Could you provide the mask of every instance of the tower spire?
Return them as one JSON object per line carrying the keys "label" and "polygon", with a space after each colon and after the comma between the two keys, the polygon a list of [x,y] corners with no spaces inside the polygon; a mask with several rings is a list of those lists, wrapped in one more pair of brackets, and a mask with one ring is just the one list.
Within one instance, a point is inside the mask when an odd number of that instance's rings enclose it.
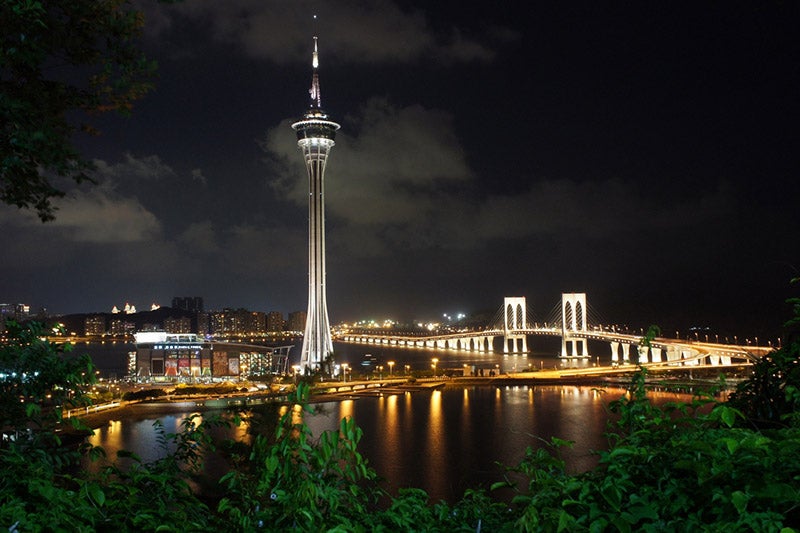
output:
{"label": "tower spire", "polygon": [[311,99],[310,104],[312,108],[321,109],[321,96],[318,72],[319,63],[318,54],[318,36],[313,36],[314,46],[312,57],[312,84],[309,91]]}

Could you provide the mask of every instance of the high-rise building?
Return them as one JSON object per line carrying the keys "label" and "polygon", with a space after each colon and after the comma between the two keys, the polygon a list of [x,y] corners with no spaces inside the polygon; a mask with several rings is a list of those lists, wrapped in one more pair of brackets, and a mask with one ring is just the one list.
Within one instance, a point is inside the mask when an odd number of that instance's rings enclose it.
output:
{"label": "high-rise building", "polygon": [[188,317],[168,317],[164,319],[164,331],[168,333],[180,334],[185,333],[191,333],[191,319]]}
{"label": "high-rise building", "polygon": [[333,350],[326,298],[324,191],[324,172],[328,153],[334,145],[335,133],[341,126],[330,120],[322,108],[318,69],[319,65],[317,39],[315,35],[312,59],[312,81],[310,91],[310,105],[302,119],[291,126],[297,132],[298,146],[303,152],[308,176],[309,190],[309,204],[308,307],[300,363],[302,368],[317,368]]}
{"label": "high-rise building", "polygon": [[203,306],[203,297],[174,297],[172,301],[172,308],[197,313],[201,313],[204,311]]}
{"label": "high-rise building", "polygon": [[210,313],[211,333],[218,337],[263,335],[266,331],[266,314],[262,312],[250,311],[243,309],[235,310],[226,308],[221,311]]}
{"label": "high-rise building", "polygon": [[305,326],[307,319],[307,315],[305,311],[297,311],[289,313],[288,317],[287,326],[287,330],[293,332],[300,332],[304,331]]}
{"label": "high-rise building", "polygon": [[134,322],[124,320],[115,318],[111,320],[110,327],[110,334],[113,336],[126,336],[133,335],[136,330],[136,326]]}
{"label": "high-rise building", "polygon": [[210,317],[209,313],[202,312],[197,314],[197,327],[199,336],[202,338],[206,335],[211,332],[210,327]]}
{"label": "high-rise building", "polygon": [[266,314],[266,330],[269,332],[278,332],[283,331],[285,325],[285,321],[281,312],[273,311]]}
{"label": "high-rise building", "polygon": [[26,320],[30,315],[30,306],[22,303],[14,304],[0,303],[0,319],[7,320],[5,319],[20,321]]}
{"label": "high-rise building", "polygon": [[212,334],[218,337],[235,335],[243,333],[244,325],[240,315],[233,309],[226,308],[222,310],[210,313],[210,330]]}
{"label": "high-rise building", "polygon": [[86,336],[103,336],[106,332],[106,318],[102,315],[93,315],[85,317],[84,321],[84,330]]}
{"label": "high-rise building", "polygon": [[248,314],[245,327],[246,329],[246,333],[250,335],[263,335],[267,332],[266,323],[266,313],[258,311],[250,311]]}

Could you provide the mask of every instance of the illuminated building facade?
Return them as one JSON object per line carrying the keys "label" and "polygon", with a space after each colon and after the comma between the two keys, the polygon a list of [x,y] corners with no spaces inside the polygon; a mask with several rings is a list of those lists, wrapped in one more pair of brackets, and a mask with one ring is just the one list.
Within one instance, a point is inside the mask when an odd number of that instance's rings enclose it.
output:
{"label": "illuminated building facade", "polygon": [[187,317],[168,317],[164,319],[164,330],[169,333],[191,333],[191,319]]}
{"label": "illuminated building facade", "polygon": [[109,333],[113,336],[126,336],[133,335],[136,330],[136,326],[134,322],[124,320],[120,319],[112,319],[110,323],[110,328]]}
{"label": "illuminated building facade", "polygon": [[136,351],[130,353],[129,366],[129,375],[138,381],[217,381],[255,377],[265,379],[278,374],[286,374],[289,354],[292,346],[270,347],[223,342],[217,343],[205,340],[193,333],[179,334],[160,332],[139,332],[135,334]]}
{"label": "illuminated building facade", "polygon": [[310,90],[310,105],[302,119],[291,126],[297,132],[298,146],[303,152],[309,182],[308,305],[300,363],[301,368],[318,368],[333,349],[326,299],[324,188],[324,172],[328,153],[334,145],[335,133],[341,126],[330,120],[327,114],[322,110],[320,88],[318,73],[318,60],[317,37],[314,37],[314,48],[312,56],[312,82]]}
{"label": "illuminated building facade", "polygon": [[284,330],[285,325],[285,321],[282,313],[277,311],[273,311],[266,314],[266,328],[268,332],[280,332]]}
{"label": "illuminated building facade", "polygon": [[84,321],[84,325],[85,335],[90,336],[101,336],[106,334],[106,321],[104,316],[100,315],[93,315],[91,316],[87,316]]}
{"label": "illuminated building facade", "polygon": [[[164,332],[141,332],[135,334],[136,346],[136,356],[133,368],[129,369],[138,379],[149,379],[189,377],[210,377],[212,373],[212,359],[214,355],[211,349],[211,344],[201,340],[194,334],[171,334]],[[222,354],[226,357],[224,361],[216,361],[219,375],[239,375],[239,361],[238,357],[230,364],[231,372],[226,354]]]}
{"label": "illuminated building facade", "polygon": [[226,308],[221,311],[210,313],[210,320],[211,334],[217,337],[225,337],[230,338],[239,337],[260,336],[266,334],[266,313],[250,311],[243,309],[234,310]]}

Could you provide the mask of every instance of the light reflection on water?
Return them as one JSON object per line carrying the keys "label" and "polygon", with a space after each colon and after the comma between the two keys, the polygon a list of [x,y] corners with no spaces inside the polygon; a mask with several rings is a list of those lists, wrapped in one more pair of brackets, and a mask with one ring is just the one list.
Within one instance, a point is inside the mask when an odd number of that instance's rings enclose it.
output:
{"label": "light reflection on water", "polygon": [[[603,435],[608,417],[605,404],[623,394],[623,389],[609,389],[604,393],[585,387],[529,387],[525,386],[475,387],[357,399],[347,411],[365,431],[360,450],[379,474],[385,477],[389,490],[412,486],[426,489],[434,501],[440,498],[451,500],[460,496],[465,488],[481,484],[485,486],[502,479],[502,469],[497,463],[512,466],[523,458],[527,446],[537,447],[552,437],[575,441],[575,446],[561,452],[571,471],[587,470],[597,464],[591,450],[601,449],[607,444]],[[322,413],[307,420],[315,436],[326,429],[332,429],[343,414],[340,404],[333,402],[320,405]]]}
{"label": "light reflection on water", "polygon": [[[364,433],[359,450],[372,466],[386,481],[385,487],[393,493],[400,487],[418,487],[427,490],[433,501],[458,499],[466,488],[487,485],[502,479],[503,469],[496,464],[515,465],[523,458],[526,446],[538,447],[553,437],[576,442],[572,448],[560,451],[570,471],[582,471],[593,467],[597,462],[591,451],[603,449],[607,444],[604,434],[608,418],[607,403],[624,395],[624,388],[608,388],[602,391],[591,387],[567,386],[475,386],[470,387],[396,394],[315,404],[316,414],[306,416],[306,421],[316,439],[324,430],[337,430],[342,417],[353,417]],[[181,406],[145,403],[137,408],[134,416],[114,421],[96,431],[90,442],[104,447],[112,458],[117,449],[133,450],[146,461],[154,460],[161,454],[152,425],[155,419],[161,420],[167,433],[179,431],[181,421],[193,408],[189,405],[183,406],[187,414],[176,412]],[[216,432],[222,436],[247,439],[245,427]],[[657,402],[677,399],[688,401],[690,397],[664,393],[652,393]],[[207,468],[217,475],[224,473],[224,461],[213,460]]]}
{"label": "light reflection on water", "polygon": [[[607,404],[625,394],[622,388],[607,388],[602,392],[590,387],[564,386],[485,386],[385,395],[317,404],[319,413],[306,419],[314,435],[338,428],[341,417],[353,417],[365,433],[358,448],[376,471],[386,479],[386,488],[394,493],[400,487],[419,487],[428,491],[433,502],[442,499],[453,501],[461,496],[465,488],[490,484],[501,479],[503,471],[496,463],[515,466],[523,457],[527,446],[539,447],[552,437],[575,441],[573,448],[560,450],[570,471],[591,469],[597,462],[591,451],[606,448]],[[408,367],[413,370],[430,369],[431,357],[437,357],[439,371],[457,371],[465,365],[488,371],[513,372],[531,368],[581,368],[611,362],[607,343],[590,344],[591,359],[564,360],[559,358],[560,338],[529,337],[528,345],[537,351],[526,356],[504,355],[498,338],[492,352],[480,353],[457,350],[405,349],[391,346],[335,343],[337,362],[347,362],[356,372],[376,369],[359,365],[365,354],[372,354],[380,365],[394,360],[394,375]],[[162,420],[166,434],[179,431],[182,420],[194,410],[194,403],[184,405],[144,404],[126,413],[125,419],[112,421],[89,439],[92,444],[104,446],[113,460],[118,449],[132,450],[146,462],[155,460],[162,455],[153,426],[154,420]],[[77,350],[89,352],[105,376],[123,375],[130,345],[121,343],[116,345],[81,345]],[[215,435],[249,441],[250,437],[245,426],[214,430]],[[219,476],[226,469],[224,459],[214,456],[205,469]],[[661,403],[679,398],[670,393],[650,392],[650,397]],[[291,354],[297,358],[300,351],[298,346]]]}

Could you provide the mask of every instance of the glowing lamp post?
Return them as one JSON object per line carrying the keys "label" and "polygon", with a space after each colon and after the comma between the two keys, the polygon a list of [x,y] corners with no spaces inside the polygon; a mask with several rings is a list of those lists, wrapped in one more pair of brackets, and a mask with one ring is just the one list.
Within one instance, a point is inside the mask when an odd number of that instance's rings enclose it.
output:
{"label": "glowing lamp post", "polygon": [[347,380],[347,371],[349,367],[350,366],[346,363],[342,363],[341,365],[342,371],[343,381],[346,382]]}
{"label": "glowing lamp post", "polygon": [[388,361],[387,364],[389,366],[390,374],[390,378],[393,374],[393,367],[395,363],[394,361]]}
{"label": "glowing lamp post", "polygon": [[433,376],[435,377],[437,368],[438,358],[433,358],[432,361]]}

